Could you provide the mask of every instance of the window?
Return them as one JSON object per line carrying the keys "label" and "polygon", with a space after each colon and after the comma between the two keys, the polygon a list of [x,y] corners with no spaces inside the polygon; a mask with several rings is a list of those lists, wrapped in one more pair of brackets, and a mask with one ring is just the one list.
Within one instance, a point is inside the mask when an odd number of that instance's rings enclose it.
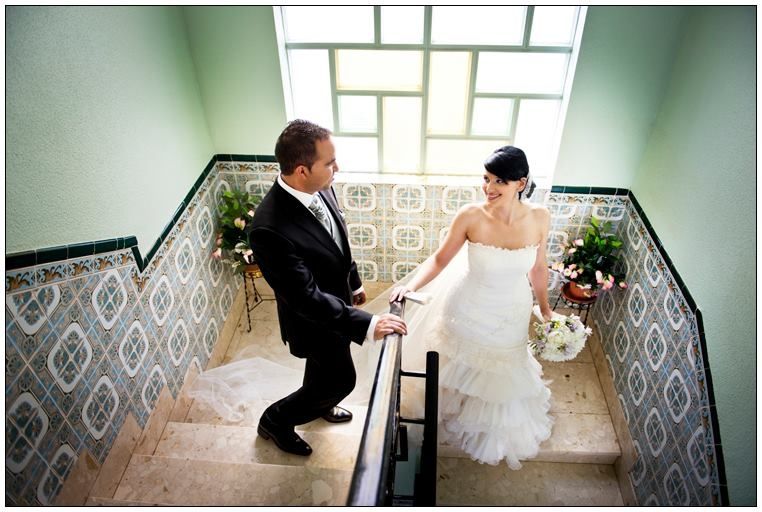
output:
{"label": "window", "polygon": [[574,6],[333,6],[284,6],[274,8],[288,118],[306,118],[333,130],[342,171],[366,172],[473,175],[482,173],[481,162],[497,147],[513,143],[526,151],[534,179],[543,187],[550,187],[586,9]]}

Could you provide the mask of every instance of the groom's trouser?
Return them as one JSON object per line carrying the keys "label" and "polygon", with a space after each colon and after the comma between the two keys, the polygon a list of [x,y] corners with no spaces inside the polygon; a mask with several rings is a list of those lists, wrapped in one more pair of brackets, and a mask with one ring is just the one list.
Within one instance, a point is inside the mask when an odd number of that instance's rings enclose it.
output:
{"label": "groom's trouser", "polygon": [[304,377],[302,387],[293,393],[269,406],[265,412],[271,421],[280,425],[291,426],[304,424],[320,417],[327,413],[354,389],[356,381],[356,374],[348,343],[336,343],[306,358]]}

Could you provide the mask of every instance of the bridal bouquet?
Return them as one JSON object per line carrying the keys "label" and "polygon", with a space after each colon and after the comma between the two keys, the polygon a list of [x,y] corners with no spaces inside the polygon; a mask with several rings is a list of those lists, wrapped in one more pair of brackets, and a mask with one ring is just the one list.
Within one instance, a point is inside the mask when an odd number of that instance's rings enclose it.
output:
{"label": "bridal bouquet", "polygon": [[542,321],[532,324],[538,339],[530,340],[530,347],[533,353],[545,360],[555,362],[572,360],[584,347],[587,337],[592,333],[592,329],[584,325],[576,315],[563,316],[554,312],[551,321],[544,321],[538,306],[534,306],[534,313]]}

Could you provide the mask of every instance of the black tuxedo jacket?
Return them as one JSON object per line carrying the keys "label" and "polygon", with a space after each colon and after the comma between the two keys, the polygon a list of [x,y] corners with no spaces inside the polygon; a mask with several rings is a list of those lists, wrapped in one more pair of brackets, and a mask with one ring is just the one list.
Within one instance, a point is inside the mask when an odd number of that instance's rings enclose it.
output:
{"label": "black tuxedo jacket", "polygon": [[282,339],[287,342],[293,355],[303,357],[337,344],[347,344],[352,341],[362,344],[372,317],[369,313],[352,307],[352,290],[360,288],[361,282],[348,245],[347,228],[339,209],[334,190],[319,191],[341,232],[343,254],[329,233],[308,209],[278,184],[277,180],[256,209],[254,217],[250,225],[249,240],[264,277],[275,293]]}

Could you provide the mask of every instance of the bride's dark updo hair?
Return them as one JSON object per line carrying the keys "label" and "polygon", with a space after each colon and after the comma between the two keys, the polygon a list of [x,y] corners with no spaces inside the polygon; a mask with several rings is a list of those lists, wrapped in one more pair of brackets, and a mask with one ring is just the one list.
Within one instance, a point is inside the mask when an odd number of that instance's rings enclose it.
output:
{"label": "bride's dark updo hair", "polygon": [[526,192],[526,198],[530,198],[535,188],[535,185],[529,176],[529,167],[525,153],[519,148],[512,146],[504,146],[494,151],[484,162],[484,166],[487,171],[505,181],[517,181],[523,178],[527,178],[527,183],[523,191],[518,192],[519,199],[522,199],[522,193]]}

